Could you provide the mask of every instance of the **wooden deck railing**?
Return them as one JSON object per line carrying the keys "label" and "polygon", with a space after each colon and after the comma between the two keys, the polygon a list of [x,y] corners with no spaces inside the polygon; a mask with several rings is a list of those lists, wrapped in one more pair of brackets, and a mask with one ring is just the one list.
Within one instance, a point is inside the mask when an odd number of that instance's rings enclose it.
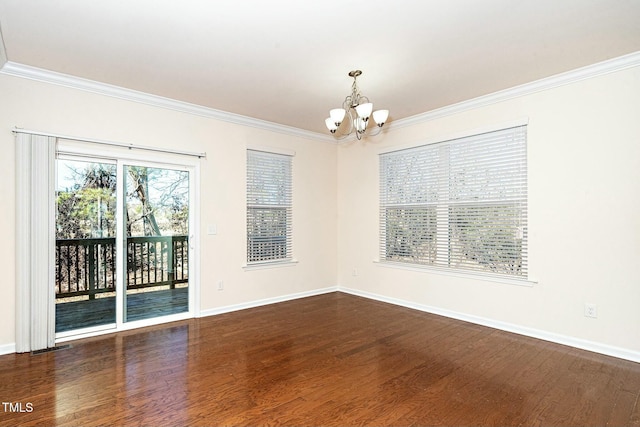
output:
{"label": "wooden deck railing", "polygon": [[[98,293],[114,292],[116,279],[116,259],[115,238],[94,238],[90,239],[56,239],[56,298],[79,296],[88,296],[93,300]],[[188,252],[189,248],[187,236],[147,236],[145,237],[130,237],[126,239],[127,253],[127,272],[126,283],[127,289],[135,289],[168,285],[173,289],[177,283],[188,283]]]}
{"label": "wooden deck railing", "polygon": [[188,236],[150,236],[146,237],[127,237],[128,275],[127,289],[133,289],[168,285],[173,289],[177,283],[184,283],[188,281]]}

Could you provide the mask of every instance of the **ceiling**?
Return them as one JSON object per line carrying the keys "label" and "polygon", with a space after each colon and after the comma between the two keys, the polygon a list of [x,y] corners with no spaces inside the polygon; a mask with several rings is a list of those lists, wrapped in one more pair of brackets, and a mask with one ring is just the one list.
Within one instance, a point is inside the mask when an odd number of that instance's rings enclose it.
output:
{"label": "ceiling", "polygon": [[323,134],[327,133],[324,122],[330,108],[339,107],[350,90],[349,70],[360,69],[364,72],[358,80],[361,91],[379,108],[391,109],[390,122],[630,53],[640,51],[640,0],[369,0],[365,1],[243,0],[56,0],[0,0],[0,30],[9,62],[45,69]]}

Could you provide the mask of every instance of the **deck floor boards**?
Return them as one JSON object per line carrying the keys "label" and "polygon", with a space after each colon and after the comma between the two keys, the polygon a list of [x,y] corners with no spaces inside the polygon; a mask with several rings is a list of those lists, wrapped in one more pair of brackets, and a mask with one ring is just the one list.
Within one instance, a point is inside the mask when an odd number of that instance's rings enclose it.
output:
{"label": "deck floor boards", "polygon": [[15,354],[0,356],[0,398],[4,402],[15,402],[32,407],[32,412],[0,412],[0,426],[71,425],[237,426],[278,425],[307,426],[404,426],[415,425],[498,426],[537,425],[572,426],[639,425],[640,364],[342,293],[332,293],[266,306],[73,341],[68,349],[35,355]]}
{"label": "deck floor boards", "polygon": [[[56,303],[56,332],[64,332],[77,329],[115,323],[116,315],[116,305],[115,297],[105,297],[92,300],[84,300],[60,303]],[[188,287],[180,287],[173,289],[165,289],[131,294],[127,296],[127,320],[132,321],[180,313],[188,311]]]}

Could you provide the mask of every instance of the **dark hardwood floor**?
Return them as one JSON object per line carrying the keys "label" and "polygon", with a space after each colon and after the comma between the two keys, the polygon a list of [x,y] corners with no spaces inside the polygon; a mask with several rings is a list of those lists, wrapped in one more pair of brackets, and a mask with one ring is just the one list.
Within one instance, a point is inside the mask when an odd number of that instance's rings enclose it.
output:
{"label": "dark hardwood floor", "polygon": [[601,355],[344,294],[334,293],[268,306],[77,341],[70,348],[36,355],[24,354],[0,356],[0,399],[26,412],[12,412],[0,406],[0,425],[115,425],[184,426],[189,425],[396,426],[420,425],[573,426],[640,425],[640,364]]}

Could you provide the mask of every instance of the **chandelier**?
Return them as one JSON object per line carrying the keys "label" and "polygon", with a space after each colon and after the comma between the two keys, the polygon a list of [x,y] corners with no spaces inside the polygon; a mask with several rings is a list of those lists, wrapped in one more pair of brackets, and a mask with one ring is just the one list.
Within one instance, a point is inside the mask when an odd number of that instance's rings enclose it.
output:
{"label": "chandelier", "polygon": [[[354,79],[352,86],[351,95],[347,96],[343,102],[342,107],[330,110],[330,117],[325,120],[325,124],[331,133],[334,134],[340,129],[340,135],[339,139],[345,138],[350,135],[355,131],[357,139],[360,140],[363,136],[370,136],[377,135],[388,118],[389,110],[381,110],[373,111],[373,105],[366,96],[361,94],[357,85],[357,78],[362,74],[361,70],[350,71],[348,75]],[[365,134],[370,117],[372,117],[377,126],[366,135]],[[348,116],[346,120],[347,124],[341,128],[341,124],[345,121],[345,116]]]}

